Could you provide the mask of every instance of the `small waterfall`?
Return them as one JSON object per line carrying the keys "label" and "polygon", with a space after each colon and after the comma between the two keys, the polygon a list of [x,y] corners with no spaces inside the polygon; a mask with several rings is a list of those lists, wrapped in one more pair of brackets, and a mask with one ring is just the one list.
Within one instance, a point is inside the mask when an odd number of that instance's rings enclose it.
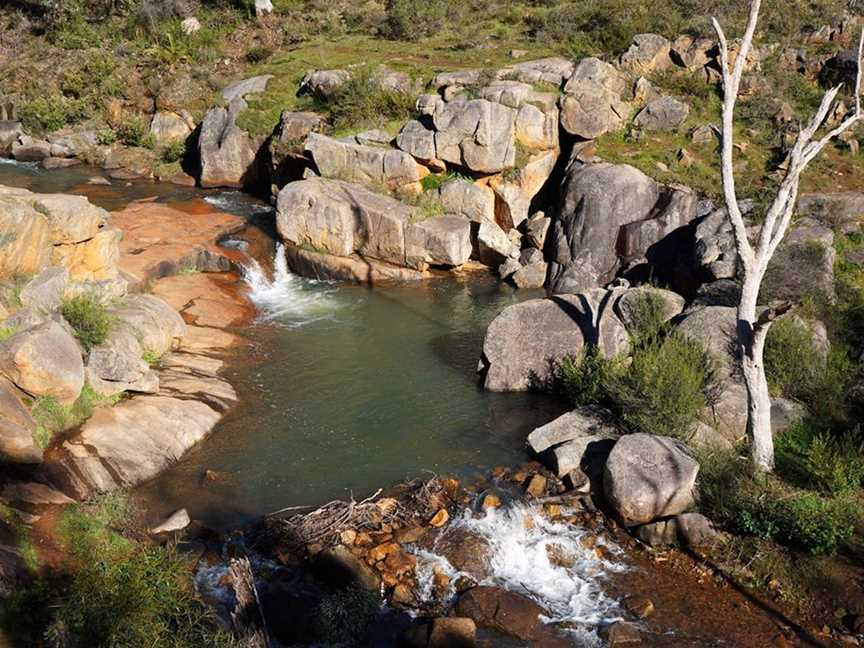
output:
{"label": "small waterfall", "polygon": [[[581,527],[549,520],[537,509],[526,504],[514,502],[506,507],[488,510],[478,518],[468,510],[452,524],[485,539],[490,548],[489,561],[491,576],[481,584],[497,586],[528,596],[549,612],[546,622],[563,624],[586,646],[601,646],[595,627],[621,618],[618,603],[604,593],[602,583],[607,574],[624,571],[626,567],[613,559],[621,550],[598,539],[597,544],[603,551],[596,551],[593,543],[585,540],[591,533]],[[417,549],[419,594],[422,598],[431,596],[431,576],[434,569],[445,572],[454,581],[459,574],[444,557]],[[550,553],[567,557],[564,561],[551,560]]]}
{"label": "small waterfall", "polygon": [[291,327],[299,327],[313,322],[331,318],[341,305],[336,296],[338,288],[332,283],[306,279],[292,273],[288,268],[284,245],[279,242],[276,249],[273,274],[272,278],[264,271],[256,260],[251,258],[243,267],[243,277],[250,288],[250,298],[258,309],[262,320],[275,321]]}

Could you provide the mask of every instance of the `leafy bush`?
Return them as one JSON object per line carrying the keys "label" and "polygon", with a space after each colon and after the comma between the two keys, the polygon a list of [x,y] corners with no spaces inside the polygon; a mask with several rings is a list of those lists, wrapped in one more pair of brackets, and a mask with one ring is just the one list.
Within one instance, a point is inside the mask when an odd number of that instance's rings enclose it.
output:
{"label": "leafy bush", "polygon": [[700,458],[701,467],[699,487],[701,509],[713,519],[731,530],[771,540],[814,554],[832,554],[854,534],[855,510],[846,498],[825,496],[818,493],[794,488],[777,476],[754,477],[746,459],[733,453],[715,453]]}
{"label": "leafy bush", "polygon": [[420,2],[413,0],[387,0],[386,7],[386,19],[383,30],[385,36],[397,40],[414,41],[440,31],[448,20],[455,20],[459,4],[453,0],[427,0]]}
{"label": "leafy bush", "polygon": [[391,120],[407,120],[413,115],[415,102],[413,96],[390,89],[382,88],[380,81],[373,70],[365,69],[354,74],[322,107],[330,112],[332,125],[335,130],[352,129],[361,126],[378,127]]}
{"label": "leafy bush", "polygon": [[717,367],[714,358],[697,342],[674,332],[663,339],[653,338],[634,351],[631,363],[607,374],[604,380],[604,386],[623,422],[630,430],[677,437],[685,436],[700,412],[712,401],[717,381]]}
{"label": "leafy bush", "polygon": [[764,356],[765,369],[771,391],[776,394],[794,398],[807,397],[818,384],[826,362],[816,346],[811,332],[800,322],[792,318],[783,318],[774,324],[769,331],[766,341]]}
{"label": "leafy bush", "polygon": [[557,390],[565,396],[575,405],[587,405],[602,404],[607,398],[605,387],[605,382],[611,367],[611,362],[598,353],[595,347],[582,349],[578,355],[566,357],[559,365],[556,375]]}
{"label": "leafy bush", "polygon": [[73,328],[78,339],[86,351],[104,342],[110,331],[114,319],[109,313],[106,306],[95,296],[87,294],[72,297],[64,300],[61,306],[61,312],[64,318]]}
{"label": "leafy bush", "polygon": [[159,153],[161,161],[169,164],[180,160],[184,157],[186,150],[186,142],[182,140],[177,140],[164,145],[161,149]]}
{"label": "leafy bush", "polygon": [[17,329],[14,327],[6,326],[0,326],[0,342],[4,341],[16,333]]}
{"label": "leafy bush", "polygon": [[20,109],[19,113],[20,119],[28,132],[39,133],[49,133],[60,129],[69,124],[76,123],[91,116],[85,101],[65,97],[61,95],[42,95],[24,104]]}
{"label": "leafy bush", "polygon": [[798,423],[778,437],[776,443],[777,472],[791,482],[831,495],[838,495],[851,492],[859,488],[864,480],[864,449],[860,429],[836,432],[825,420],[812,417]]}
{"label": "leafy bush", "polygon": [[379,598],[372,592],[356,588],[346,588],[324,598],[320,603],[316,626],[317,636],[328,644],[335,644],[351,646],[366,646],[371,629],[379,614],[381,605]]}

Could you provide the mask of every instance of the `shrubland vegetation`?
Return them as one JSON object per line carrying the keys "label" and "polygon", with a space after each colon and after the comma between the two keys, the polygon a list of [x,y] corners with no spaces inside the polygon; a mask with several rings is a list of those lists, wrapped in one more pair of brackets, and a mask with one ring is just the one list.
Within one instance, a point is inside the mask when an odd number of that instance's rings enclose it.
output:
{"label": "shrubland vegetation", "polygon": [[114,320],[113,316],[108,311],[107,306],[94,295],[85,294],[65,299],[61,305],[61,312],[64,318],[74,329],[76,337],[84,348],[86,352],[105,341],[109,333]]}
{"label": "shrubland vegetation", "polygon": [[56,541],[65,558],[61,565],[35,565],[32,582],[15,593],[0,611],[0,623],[9,637],[26,645],[44,639],[48,644],[74,647],[99,646],[118,648],[138,648],[145,645],[182,648],[227,647],[237,645],[230,636],[218,630],[212,615],[198,599],[192,583],[191,564],[171,545],[161,547],[139,540],[140,535],[129,521],[136,517],[127,499],[121,494],[112,494],[85,504],[71,506],[64,510],[57,524]]}
{"label": "shrubland vegetation", "polygon": [[41,396],[32,401],[31,412],[38,426],[33,437],[42,448],[46,448],[57,435],[75,428],[91,417],[96,409],[101,406],[110,406],[120,401],[120,395],[112,396],[102,396],[95,392],[90,385],[85,385],[77,400],[71,405],[63,405],[51,396]]}
{"label": "shrubland vegetation", "polygon": [[662,320],[662,305],[658,297],[649,294],[634,306],[630,352],[608,360],[592,348],[586,348],[579,355],[564,360],[558,370],[558,383],[561,389],[575,405],[604,405],[614,412],[627,431],[657,434],[687,439],[700,412],[714,400],[718,380],[716,361],[701,344],[677,332]]}

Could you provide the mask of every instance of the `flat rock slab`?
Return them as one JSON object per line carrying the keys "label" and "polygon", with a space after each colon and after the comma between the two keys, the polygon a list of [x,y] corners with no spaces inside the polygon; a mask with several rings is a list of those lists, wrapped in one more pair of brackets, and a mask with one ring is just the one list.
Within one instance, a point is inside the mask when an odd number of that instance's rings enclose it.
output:
{"label": "flat rock slab", "polygon": [[[132,288],[140,287],[148,281],[176,274],[183,269],[230,269],[230,262],[239,258],[237,252],[219,247],[215,242],[241,229],[245,222],[242,217],[221,212],[202,200],[170,206],[152,202],[133,202],[124,209],[111,214],[111,223],[122,231],[120,269],[129,280]],[[212,263],[216,268],[202,266]]]}
{"label": "flat rock slab", "polygon": [[221,328],[237,325],[254,318],[254,310],[245,297],[246,290],[245,284],[241,285],[236,278],[220,274],[206,273],[177,274],[160,280],[153,287],[152,293],[161,298],[182,315],[188,324]]}

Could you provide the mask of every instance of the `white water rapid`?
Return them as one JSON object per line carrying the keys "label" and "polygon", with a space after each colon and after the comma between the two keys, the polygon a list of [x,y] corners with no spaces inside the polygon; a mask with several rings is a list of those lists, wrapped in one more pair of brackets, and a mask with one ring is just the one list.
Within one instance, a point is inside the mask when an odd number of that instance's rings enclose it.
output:
{"label": "white water rapid", "polygon": [[[485,539],[490,548],[489,563],[491,576],[480,584],[501,587],[529,597],[549,612],[546,622],[563,624],[585,646],[603,645],[596,633],[597,626],[622,618],[617,602],[604,594],[602,584],[606,574],[623,571],[627,568],[613,559],[621,550],[615,546],[598,541],[605,551],[597,552],[591,543],[582,543],[589,531],[570,524],[552,522],[535,508],[522,503],[514,503],[500,509],[492,509],[477,518],[469,510],[452,524]],[[417,549],[419,596],[428,601],[433,595],[432,577],[436,568],[450,576],[450,582],[455,583],[460,574],[445,558],[433,552]],[[568,557],[566,561],[551,561],[549,548],[554,553]]]}
{"label": "white water rapid", "polygon": [[335,284],[303,278],[290,272],[288,268],[284,247],[281,243],[277,245],[274,261],[273,277],[269,276],[255,259],[250,259],[243,267],[243,277],[250,288],[250,298],[257,308],[262,319],[269,321],[275,320],[284,325],[295,328],[314,322],[333,318],[335,311],[339,309],[341,303],[334,295],[339,291]]}

